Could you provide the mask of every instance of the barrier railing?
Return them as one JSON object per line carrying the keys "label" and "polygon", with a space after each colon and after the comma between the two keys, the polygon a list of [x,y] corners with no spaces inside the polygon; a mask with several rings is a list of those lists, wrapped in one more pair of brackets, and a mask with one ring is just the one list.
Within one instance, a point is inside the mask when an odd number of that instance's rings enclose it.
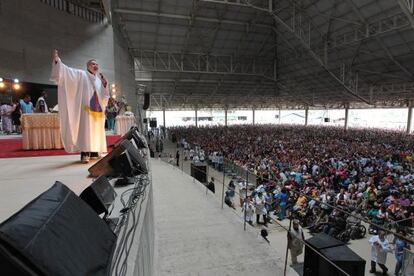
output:
{"label": "barrier railing", "polygon": [[[209,169],[209,166],[206,161],[207,170],[205,171],[193,167],[192,169],[196,170],[200,173],[205,174],[204,178],[208,180],[213,174],[209,174],[209,170],[215,172],[214,176],[214,185],[219,184],[217,187],[221,186],[221,207],[224,208],[224,204],[232,208],[235,213],[239,216],[241,214],[237,211],[237,207],[242,210],[243,224],[243,229],[246,230],[248,219],[252,220],[252,214],[248,213],[248,204],[247,199],[251,196],[252,192],[256,187],[257,176],[253,173],[243,168],[241,168],[229,160],[224,160],[223,165],[223,169],[220,173],[222,178],[218,178],[217,171]],[[327,258],[318,251],[308,244],[305,240],[297,239],[303,247],[307,248],[316,254],[334,267],[337,271],[337,275],[343,275],[350,276],[350,274],[343,270],[343,269]],[[172,165],[177,167],[184,173],[188,173],[188,164],[184,163],[191,163],[191,160],[185,161],[182,148],[178,149],[180,156],[178,162],[178,167],[175,159]],[[281,223],[270,216],[267,216],[264,221],[265,225],[269,220],[288,233],[291,233],[292,221],[292,217],[290,218],[289,227],[284,226]],[[226,175],[230,176],[230,177],[241,181],[240,190],[236,189],[236,188],[226,184]],[[289,243],[288,243],[285,251],[284,266],[284,275],[287,274],[288,261]],[[234,202],[234,196],[239,196],[240,202],[238,207]],[[208,183],[203,183],[206,188],[206,193],[209,193]],[[265,236],[262,237],[269,242]],[[165,161],[165,157],[160,157]],[[230,196],[231,192],[235,195]]]}

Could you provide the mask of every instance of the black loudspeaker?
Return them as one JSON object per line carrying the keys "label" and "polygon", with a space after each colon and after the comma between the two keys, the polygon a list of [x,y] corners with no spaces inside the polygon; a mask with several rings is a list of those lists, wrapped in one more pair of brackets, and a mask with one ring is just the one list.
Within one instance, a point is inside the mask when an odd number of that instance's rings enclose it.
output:
{"label": "black loudspeaker", "polygon": [[326,117],[324,118],[324,122],[330,122],[330,118]]}
{"label": "black loudspeaker", "polygon": [[131,177],[135,175],[135,170],[134,163],[128,151],[126,151],[109,161],[111,165],[119,175],[117,176],[130,177]]}
{"label": "black loudspeaker", "polygon": [[103,275],[109,275],[112,256],[116,243],[116,236],[99,216],[81,199],[62,183],[56,182],[53,186],[29,203],[19,211],[0,225],[0,263],[1,275],[38,276]]}
{"label": "black loudspeaker", "polygon": [[108,211],[111,205],[114,201],[117,195],[114,189],[108,180],[105,176],[101,176],[97,179],[88,187],[81,193],[79,197],[85,201],[95,212],[99,215],[103,213],[108,214]]}
{"label": "black loudspeaker", "polygon": [[[90,175],[94,177],[105,176],[125,176],[133,174],[147,174],[148,171],[145,160],[136,146],[128,139],[124,139],[117,142],[113,150],[109,153],[103,158],[88,169]],[[128,155],[124,154],[128,151]],[[125,171],[129,169],[128,173]]]}
{"label": "black loudspeaker", "polygon": [[148,93],[144,93],[144,99],[143,110],[147,110],[149,108],[150,104],[150,94]]}
{"label": "black loudspeaker", "polygon": [[129,140],[133,141],[134,145],[139,149],[146,148],[148,148],[148,145],[145,137],[141,134],[136,126],[132,127],[131,128],[128,132],[124,134],[120,140],[115,143],[115,145],[117,145],[123,140]]}
{"label": "black loudspeaker", "polygon": [[152,128],[156,128],[157,126],[157,121],[155,120],[150,120],[150,127]]}
{"label": "black loudspeaker", "polygon": [[[342,242],[330,236],[323,233],[319,233],[305,242],[309,245],[305,247],[305,258],[303,272],[303,276],[323,276],[342,275],[342,273],[329,262],[326,259],[332,262],[350,275],[363,276],[365,272],[365,260],[359,256],[350,249]],[[325,257],[320,256],[319,253]]]}
{"label": "black loudspeaker", "polygon": [[143,121],[144,124],[147,124],[148,122],[148,118],[144,118]]}
{"label": "black loudspeaker", "polygon": [[197,162],[197,163],[192,162],[191,165],[191,176],[198,180],[199,182],[203,183],[207,183],[207,167],[206,163]]}

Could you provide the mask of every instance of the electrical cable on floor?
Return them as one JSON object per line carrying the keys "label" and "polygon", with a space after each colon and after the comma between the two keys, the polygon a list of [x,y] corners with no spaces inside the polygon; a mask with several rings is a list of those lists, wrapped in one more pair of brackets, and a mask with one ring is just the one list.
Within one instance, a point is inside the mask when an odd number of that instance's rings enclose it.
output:
{"label": "electrical cable on floor", "polygon": [[[113,275],[122,276],[127,274],[127,264],[134,239],[135,234],[141,217],[142,205],[147,196],[146,189],[150,184],[150,181],[148,175],[140,175],[135,177],[134,178],[135,187],[124,191],[121,195],[120,200],[124,208],[121,211],[122,223],[123,231],[119,238],[120,239],[114,256],[111,268],[111,274]],[[125,196],[129,196],[128,203],[125,199]],[[136,210],[137,206],[139,208],[137,217]],[[141,201],[139,205],[137,205],[139,200]]]}

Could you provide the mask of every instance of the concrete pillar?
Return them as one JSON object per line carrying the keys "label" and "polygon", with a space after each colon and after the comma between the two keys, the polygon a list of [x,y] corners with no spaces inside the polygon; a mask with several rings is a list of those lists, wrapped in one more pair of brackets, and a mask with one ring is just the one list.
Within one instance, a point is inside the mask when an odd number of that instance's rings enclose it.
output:
{"label": "concrete pillar", "polygon": [[225,126],[227,126],[228,122],[227,116],[228,112],[228,110],[226,107],[224,111],[225,113]]}
{"label": "concrete pillar", "polygon": [[281,122],[281,109],[279,109],[278,120],[279,125]]}
{"label": "concrete pillar", "polygon": [[198,120],[197,107],[195,110],[195,126],[198,127]]}
{"label": "concrete pillar", "polygon": [[348,128],[348,118],[349,110],[349,106],[346,106],[345,109],[345,118],[344,129],[347,130]]}
{"label": "concrete pillar", "polygon": [[308,115],[309,111],[308,113],[309,109],[310,108],[306,107],[305,112],[305,126],[309,125],[308,124]]}
{"label": "concrete pillar", "polygon": [[163,125],[165,129],[166,127],[166,118],[165,114],[166,112],[164,108],[163,110]]}
{"label": "concrete pillar", "polygon": [[411,132],[412,116],[413,104],[414,103],[410,100],[408,104],[408,111],[407,126],[406,130],[407,134],[410,134]]}
{"label": "concrete pillar", "polygon": [[255,125],[255,110],[253,107],[252,112],[253,120],[252,124]]}

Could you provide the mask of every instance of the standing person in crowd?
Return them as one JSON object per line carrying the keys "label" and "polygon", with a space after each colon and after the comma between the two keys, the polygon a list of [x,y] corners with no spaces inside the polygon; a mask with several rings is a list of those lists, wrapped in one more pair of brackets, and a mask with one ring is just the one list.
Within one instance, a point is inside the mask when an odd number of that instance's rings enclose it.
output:
{"label": "standing person in crowd", "polygon": [[42,91],[41,95],[38,99],[35,106],[35,111],[38,113],[47,113],[49,112],[48,107],[46,102],[47,96],[47,95],[46,91]]}
{"label": "standing person in crowd", "polygon": [[211,192],[215,193],[215,190],[214,177],[211,177],[211,179],[209,183],[208,182],[207,187]]}
{"label": "standing person in crowd", "polygon": [[383,231],[379,231],[378,235],[373,236],[369,239],[369,243],[371,246],[371,268],[370,273],[376,273],[376,264],[378,264],[381,268],[383,272],[383,276],[387,274],[388,269],[385,265],[386,263],[387,253],[391,252],[392,251],[388,241],[385,237],[385,232]]}
{"label": "standing person in crowd", "polygon": [[116,101],[112,98],[109,98],[107,107],[105,111],[107,122],[108,130],[113,132],[115,124],[115,119],[118,113],[118,109]]}
{"label": "standing person in crowd", "polygon": [[33,104],[32,104],[30,95],[26,94],[23,99],[22,99],[19,101],[22,114],[29,114],[33,113]]}
{"label": "standing person in crowd", "polygon": [[120,100],[117,105],[118,107],[118,115],[124,115],[125,112],[127,112],[127,108],[128,106],[127,101],[125,95],[123,95]]}
{"label": "standing person in crowd", "polygon": [[[409,250],[410,246],[408,242],[399,236],[396,236],[394,241],[395,255],[396,261],[395,272],[395,276],[401,276],[400,272],[403,264],[404,251],[405,249]],[[396,232],[402,236],[406,236],[406,232],[402,229],[400,229]]]}
{"label": "standing person in crowd", "polygon": [[234,209],[236,209],[234,205],[233,200],[232,192],[231,190],[228,190],[225,192],[225,196],[224,200],[225,204]]}
{"label": "standing person in crowd", "polygon": [[9,104],[5,103],[3,103],[0,107],[0,115],[2,119],[2,128],[4,133],[8,135],[12,133],[12,114],[14,110],[16,107],[15,105],[13,106]]}
{"label": "standing person in crowd", "polygon": [[179,150],[177,150],[176,155],[176,166],[179,167],[180,154]]}
{"label": "standing person in crowd", "polygon": [[[252,201],[250,196],[248,196],[242,206],[242,215],[249,224],[253,226],[253,218],[255,211],[255,209],[253,201]],[[245,215],[244,213],[245,211]]]}
{"label": "standing person in crowd", "polygon": [[265,196],[264,196],[262,191],[259,191],[256,196],[255,199],[256,220],[256,224],[259,224],[260,219],[260,215],[264,216],[263,217],[263,223],[267,228],[267,210],[265,205],[266,201]]}
{"label": "standing person in crowd", "polygon": [[13,104],[13,111],[11,115],[12,120],[12,124],[15,126],[15,130],[17,134],[19,134],[21,133],[21,129],[20,125],[21,125],[20,119],[22,112],[20,107],[20,103],[19,101],[15,101]]}
{"label": "standing person in crowd", "polygon": [[58,86],[58,93],[59,113],[61,129],[61,136],[64,147],[67,152],[81,152],[81,162],[88,163],[90,159],[98,159],[100,154],[107,151],[106,137],[105,132],[105,110],[109,97],[109,92],[107,88],[107,81],[102,73],[98,73],[99,65],[95,59],[88,60],[86,64],[87,69],[83,70],[71,68],[62,63],[57,50],[53,50],[53,54],[51,78]]}
{"label": "standing person in crowd", "polygon": [[288,195],[286,189],[284,188],[283,187],[281,191],[278,195],[277,193],[278,206],[279,204],[278,220],[280,221],[284,220],[284,219],[286,215],[286,207],[288,199]]}
{"label": "standing person in crowd", "polygon": [[302,254],[303,250],[303,247],[304,235],[302,227],[299,225],[299,221],[295,219],[295,220],[292,221],[292,227],[290,231],[288,233],[288,248],[290,248],[292,265],[298,264],[297,257]]}

